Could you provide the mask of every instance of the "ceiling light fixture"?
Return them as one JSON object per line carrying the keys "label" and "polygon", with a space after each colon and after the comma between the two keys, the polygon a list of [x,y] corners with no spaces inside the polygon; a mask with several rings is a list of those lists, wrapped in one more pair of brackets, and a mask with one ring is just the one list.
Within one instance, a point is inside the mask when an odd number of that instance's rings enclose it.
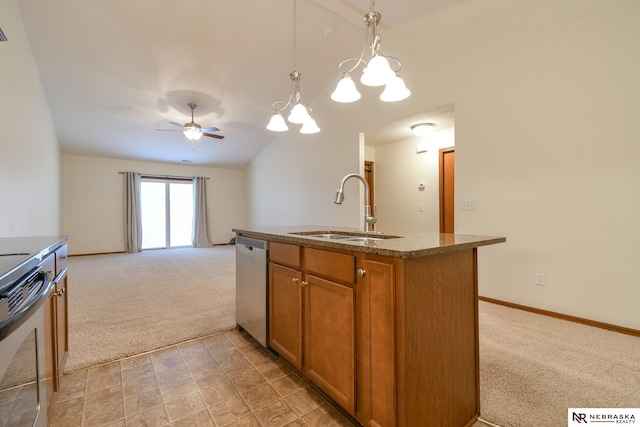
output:
{"label": "ceiling light fixture", "polygon": [[293,5],[294,29],[294,70],[289,74],[291,81],[291,88],[288,100],[283,100],[275,101],[272,105],[274,112],[269,122],[266,126],[268,130],[279,132],[287,131],[289,129],[281,113],[288,107],[292,107],[287,119],[290,123],[301,124],[300,133],[307,134],[311,134],[319,132],[320,130],[315,121],[311,116],[311,108],[307,105],[300,102],[300,85],[301,73],[297,71],[296,63],[297,61],[296,55],[297,51],[297,30],[296,21],[297,15],[296,4],[296,0],[294,0]]}
{"label": "ceiling light fixture", "polygon": [[195,141],[199,140],[202,136],[203,132],[197,124],[196,123],[194,127],[192,124],[187,124],[184,129],[183,132],[185,136],[188,140]]}
{"label": "ceiling light fixture", "polygon": [[[373,11],[376,2],[372,0],[369,12],[364,17],[366,36],[365,45],[359,58],[350,58],[341,62],[338,67],[339,71],[343,76],[339,81],[335,90],[331,95],[331,99],[337,102],[346,103],[354,102],[360,99],[361,95],[358,91],[350,75],[360,64],[365,64],[360,82],[367,86],[386,86],[379,99],[386,102],[395,102],[408,98],[411,93],[398,73],[402,67],[401,63],[396,57],[385,56],[380,53],[381,38],[377,30],[381,17],[380,13]],[[368,50],[371,56],[368,62],[363,59]],[[347,65],[354,63],[352,67],[344,71]]]}
{"label": "ceiling light fixture", "polygon": [[415,124],[410,127],[415,136],[422,136],[431,133],[434,129],[436,125],[433,123],[419,123]]}
{"label": "ceiling light fixture", "polygon": [[198,106],[194,103],[188,103],[189,108],[190,106],[192,119],[190,123],[186,123],[183,129],[183,133],[188,140],[192,141],[196,141],[200,139],[204,133],[200,125],[196,124],[194,121],[194,109]]}

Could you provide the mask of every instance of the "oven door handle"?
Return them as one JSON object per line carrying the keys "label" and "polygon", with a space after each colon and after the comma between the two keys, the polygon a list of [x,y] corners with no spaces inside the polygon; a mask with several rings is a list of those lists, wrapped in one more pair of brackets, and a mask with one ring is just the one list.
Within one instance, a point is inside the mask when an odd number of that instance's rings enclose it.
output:
{"label": "oven door handle", "polygon": [[51,291],[55,286],[55,282],[51,281],[49,274],[41,270],[24,281],[31,280],[37,281],[41,279],[44,283],[43,285],[36,295],[33,296],[31,300],[17,311],[0,323],[0,340],[2,340],[9,335],[28,320],[44,302],[49,295]]}
{"label": "oven door handle", "polygon": [[[63,279],[67,273],[67,268],[64,268],[63,270],[59,272],[53,280],[53,287],[57,287],[58,285]],[[64,293],[66,288],[64,287],[61,289],[57,290],[54,294],[59,297],[61,297]]]}

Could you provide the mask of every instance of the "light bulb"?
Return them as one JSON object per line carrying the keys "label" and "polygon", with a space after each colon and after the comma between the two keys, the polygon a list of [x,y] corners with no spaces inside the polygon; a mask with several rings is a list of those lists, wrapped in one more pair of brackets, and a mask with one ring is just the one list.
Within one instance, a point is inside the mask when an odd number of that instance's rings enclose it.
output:
{"label": "light bulb", "polygon": [[368,86],[381,86],[386,84],[395,77],[395,72],[390,68],[388,60],[383,55],[377,55],[370,59],[366,67],[363,71],[361,79],[361,83]]}
{"label": "light bulb", "polygon": [[280,112],[275,112],[272,116],[269,122],[266,127],[267,129],[272,131],[279,132],[287,131],[288,127],[285,121]]}
{"label": "light bulb", "polygon": [[307,109],[303,104],[297,103],[292,109],[288,118],[288,122],[298,124],[303,124],[309,115]]}
{"label": "light bulb", "polygon": [[308,116],[300,130],[300,133],[305,134],[312,134],[320,132],[320,128],[317,125],[314,119],[309,116]]}
{"label": "light bulb", "polygon": [[406,99],[410,96],[411,92],[406,86],[402,78],[396,75],[393,79],[387,83],[385,89],[380,96],[380,100],[387,102],[395,102]]}
{"label": "light bulb", "polygon": [[188,140],[195,141],[199,140],[202,136],[204,132],[200,129],[195,127],[187,127],[183,129],[183,133]]}
{"label": "light bulb", "polygon": [[354,102],[360,99],[361,95],[358,91],[353,81],[349,75],[345,73],[345,76],[340,79],[334,91],[331,96],[331,99],[336,102],[347,103]]}

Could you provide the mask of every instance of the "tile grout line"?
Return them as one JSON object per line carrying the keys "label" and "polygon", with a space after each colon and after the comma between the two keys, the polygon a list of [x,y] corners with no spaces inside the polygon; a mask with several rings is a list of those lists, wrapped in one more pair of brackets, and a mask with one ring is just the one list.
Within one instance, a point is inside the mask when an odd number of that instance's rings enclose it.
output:
{"label": "tile grout line", "polygon": [[[153,354],[172,353],[168,360],[177,354],[181,365],[185,366],[188,377],[195,386],[199,398],[212,423],[218,427],[223,426],[215,418],[212,408],[216,405],[230,400],[235,397],[228,397],[212,405],[208,405],[203,386],[196,379],[197,372],[193,362],[197,361],[197,355],[187,358],[186,344],[195,343],[206,351],[207,357],[211,357],[225,376],[215,383],[228,382],[236,395],[248,410],[247,414],[241,416],[231,423],[250,416],[262,426],[266,425],[257,415],[260,410],[279,401],[299,421],[308,425],[302,417],[322,408],[331,409],[324,397],[309,389],[311,393],[319,397],[320,405],[300,415],[286,399],[309,388],[307,383],[300,379],[300,375],[263,348],[256,346],[243,335],[231,336],[233,329],[203,337],[192,339],[159,349],[123,358],[73,372],[78,373],[84,371],[84,384],[82,388],[82,402],[81,425],[86,425],[87,409],[87,399],[90,382],[90,371],[109,364],[117,364],[119,383],[119,393],[122,406],[122,418],[110,422],[121,421],[125,423],[131,418],[152,409],[147,408],[134,414],[128,414],[126,408],[126,400],[148,392],[141,392],[128,397],[125,396],[125,371],[135,369],[148,364],[132,365],[125,369],[123,361],[147,355],[161,401],[162,410],[166,420],[171,425],[199,413],[198,410],[175,420],[171,419],[167,406],[168,402],[163,394],[159,375],[164,367],[168,373],[172,368],[170,361],[166,366]],[[243,392],[233,379],[254,371],[274,393],[277,399],[254,409],[246,396],[247,392],[261,386],[256,385]],[[239,360],[248,362],[246,372],[226,369],[220,364],[224,359],[224,354],[234,352],[240,356]],[[295,378],[304,384],[295,384],[290,393],[284,395],[274,387],[274,383],[288,377]],[[261,368],[272,365],[283,372],[276,378],[267,378]],[[227,344],[222,344],[218,347],[212,343],[208,344],[205,339],[221,335]],[[105,373],[91,375],[91,379],[109,375],[107,368]],[[173,378],[166,385],[182,380]],[[176,395],[173,400],[179,399],[187,395]],[[95,391],[95,393],[110,389],[108,386],[103,389]],[[132,382],[140,378],[133,377]]]}

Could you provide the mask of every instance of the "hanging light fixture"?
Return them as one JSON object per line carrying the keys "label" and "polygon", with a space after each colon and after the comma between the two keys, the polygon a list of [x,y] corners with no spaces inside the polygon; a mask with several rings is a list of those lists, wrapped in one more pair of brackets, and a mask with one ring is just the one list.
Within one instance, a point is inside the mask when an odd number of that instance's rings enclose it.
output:
{"label": "hanging light fixture", "polygon": [[184,129],[183,133],[188,140],[195,141],[199,140],[202,136],[203,135],[203,131],[201,130],[197,124],[194,126],[189,126],[189,124],[187,124]]}
{"label": "hanging light fixture", "polygon": [[188,105],[191,110],[191,119],[192,119],[190,123],[186,123],[183,128],[183,133],[188,140],[192,141],[196,141],[200,139],[204,133],[200,125],[194,122],[194,109],[198,106],[194,103],[189,103]]}
{"label": "hanging light fixture", "polygon": [[268,130],[279,132],[287,131],[289,129],[282,113],[286,108],[291,107],[291,110],[287,118],[288,122],[294,124],[301,124],[300,133],[307,134],[311,134],[319,132],[320,130],[315,121],[311,116],[311,108],[307,105],[300,102],[300,84],[301,74],[297,69],[297,30],[296,21],[297,15],[296,0],[293,3],[294,27],[294,70],[289,74],[291,81],[291,87],[288,100],[282,100],[276,101],[272,104],[273,114],[269,122],[266,126]]}
{"label": "hanging light fixture", "polygon": [[[396,57],[385,56],[380,53],[381,38],[377,30],[381,17],[380,13],[374,11],[375,1],[371,1],[370,11],[364,17],[366,36],[365,45],[359,58],[349,58],[340,63],[338,68],[342,76],[335,90],[331,95],[331,99],[337,102],[346,103],[354,102],[360,99],[361,95],[358,91],[350,75],[361,64],[365,65],[360,81],[365,86],[386,86],[379,98],[385,102],[395,102],[408,98],[411,93],[398,73],[402,67],[401,63]],[[368,51],[370,55],[368,62],[364,58]],[[346,67],[352,63],[351,69]]]}

